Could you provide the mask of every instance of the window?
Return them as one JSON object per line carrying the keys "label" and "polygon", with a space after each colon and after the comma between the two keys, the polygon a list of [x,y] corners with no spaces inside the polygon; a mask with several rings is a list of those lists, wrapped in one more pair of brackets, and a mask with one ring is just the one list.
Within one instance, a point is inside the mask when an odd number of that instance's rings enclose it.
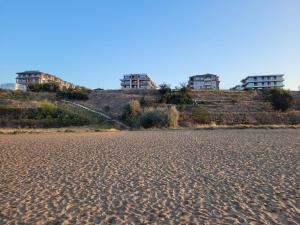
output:
{"label": "window", "polygon": [[254,82],[254,86],[257,86],[257,82]]}

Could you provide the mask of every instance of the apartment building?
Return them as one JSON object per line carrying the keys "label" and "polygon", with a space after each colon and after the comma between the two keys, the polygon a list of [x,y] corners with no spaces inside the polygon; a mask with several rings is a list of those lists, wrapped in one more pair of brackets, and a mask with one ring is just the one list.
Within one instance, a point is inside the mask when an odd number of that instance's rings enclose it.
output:
{"label": "apartment building", "polygon": [[219,76],[212,74],[205,74],[201,75],[197,75],[191,76],[189,78],[189,83],[188,81],[189,86],[193,89],[204,89],[215,90],[219,90],[219,85],[220,81],[219,80]]}
{"label": "apartment building", "polygon": [[21,72],[17,73],[16,82],[18,84],[26,85],[27,86],[29,84],[39,84],[52,83],[50,82],[57,83],[60,87],[61,88],[75,88],[75,85],[69,82],[67,82],[61,79],[54,75],[49,74],[39,71],[23,71],[25,72]]}
{"label": "apartment building", "polygon": [[157,87],[153,80],[151,79],[150,75],[146,74],[127,74],[123,76],[123,79],[121,79],[121,88],[124,89],[156,89]]}
{"label": "apartment building", "polygon": [[259,75],[247,76],[246,78],[241,81],[243,89],[247,88],[254,89],[274,88],[283,88],[284,86],[284,74],[276,74],[272,75]]}

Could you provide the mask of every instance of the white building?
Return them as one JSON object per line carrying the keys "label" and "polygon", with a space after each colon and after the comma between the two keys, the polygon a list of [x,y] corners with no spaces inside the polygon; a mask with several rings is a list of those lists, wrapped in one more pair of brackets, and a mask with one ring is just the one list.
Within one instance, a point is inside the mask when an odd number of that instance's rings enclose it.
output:
{"label": "white building", "polygon": [[219,76],[212,74],[205,74],[203,75],[196,75],[189,77],[189,83],[188,81],[189,86],[193,89],[206,89],[215,90],[219,90],[219,85],[220,81],[219,80]]}
{"label": "white building", "polygon": [[274,88],[280,88],[284,87],[284,77],[283,79],[284,74],[275,74],[273,75],[258,75],[248,76],[244,79],[242,81],[241,80],[243,89],[247,88],[254,89]]}
{"label": "white building", "polygon": [[150,75],[146,74],[127,74],[123,76],[123,79],[121,79],[121,88],[124,89],[156,89],[157,87],[153,80],[151,79]]}
{"label": "white building", "polygon": [[26,85],[24,85],[16,83],[7,83],[3,84],[0,84],[0,89],[11,90],[17,90],[26,91],[27,89]]}

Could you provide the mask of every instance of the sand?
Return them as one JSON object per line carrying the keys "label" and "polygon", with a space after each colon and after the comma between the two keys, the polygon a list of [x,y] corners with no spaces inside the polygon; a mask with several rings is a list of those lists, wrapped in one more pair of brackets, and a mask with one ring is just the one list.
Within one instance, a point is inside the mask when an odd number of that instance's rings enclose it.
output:
{"label": "sand", "polygon": [[299,188],[300,154],[300,130],[250,130],[210,130],[188,131],[152,131],[101,133],[64,133],[0,135],[0,224],[206,224],[300,224],[300,192]]}

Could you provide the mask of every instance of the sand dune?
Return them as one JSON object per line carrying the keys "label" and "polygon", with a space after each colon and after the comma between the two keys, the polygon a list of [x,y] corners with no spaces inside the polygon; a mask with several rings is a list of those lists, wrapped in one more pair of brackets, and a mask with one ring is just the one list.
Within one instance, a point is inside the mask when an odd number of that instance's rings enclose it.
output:
{"label": "sand dune", "polygon": [[206,224],[300,224],[299,184],[300,152],[300,130],[225,130],[205,131],[155,131],[104,133],[71,133],[0,135],[0,224]]}

